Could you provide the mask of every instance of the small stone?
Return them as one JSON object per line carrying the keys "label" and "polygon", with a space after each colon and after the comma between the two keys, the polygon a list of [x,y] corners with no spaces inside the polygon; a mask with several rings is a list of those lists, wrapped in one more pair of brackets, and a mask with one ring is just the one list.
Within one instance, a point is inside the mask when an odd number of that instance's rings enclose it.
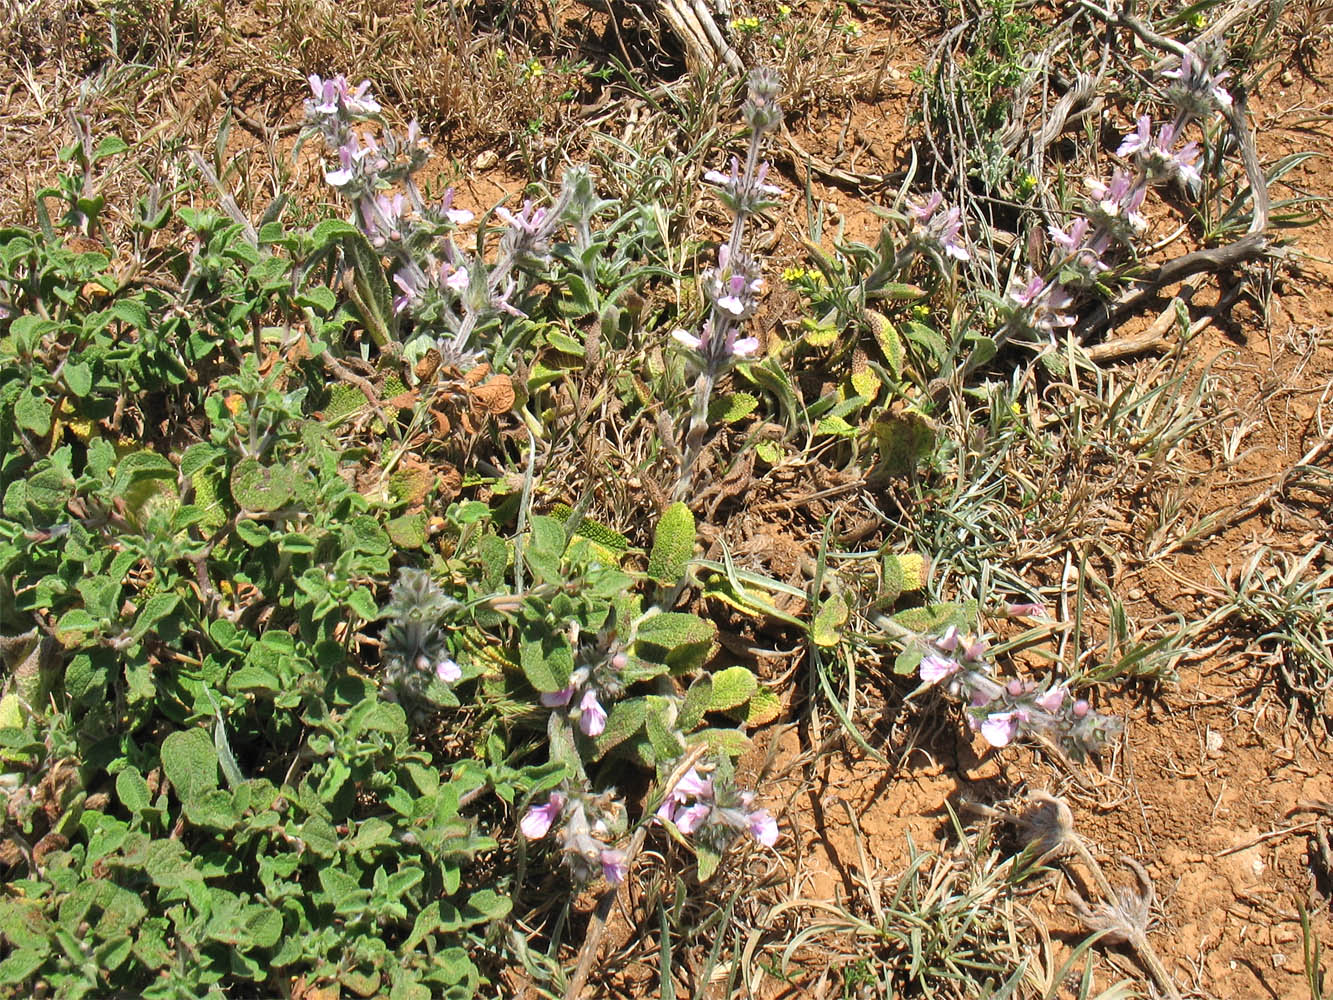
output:
{"label": "small stone", "polygon": [[1285,86],[1289,86],[1295,81],[1290,69],[1284,69],[1279,78],[1282,85]]}
{"label": "small stone", "polygon": [[480,153],[475,159],[473,165],[474,169],[481,170],[489,169],[497,164],[499,159],[498,154],[493,150],[488,149]]}
{"label": "small stone", "polygon": [[1144,596],[1144,591],[1138,587],[1132,588],[1128,591],[1128,596],[1130,600],[1135,601],[1142,600]]}

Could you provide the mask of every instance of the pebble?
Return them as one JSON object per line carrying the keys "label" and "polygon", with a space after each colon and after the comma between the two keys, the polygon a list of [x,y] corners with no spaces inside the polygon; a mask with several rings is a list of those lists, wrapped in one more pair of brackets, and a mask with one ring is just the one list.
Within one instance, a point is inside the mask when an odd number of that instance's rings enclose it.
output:
{"label": "pebble", "polygon": [[489,169],[497,164],[499,159],[498,154],[493,150],[485,150],[476,157],[473,164],[474,169],[481,170]]}
{"label": "pebble", "polygon": [[1137,601],[1143,599],[1144,595],[1144,591],[1139,588],[1131,588],[1128,592],[1128,598],[1133,601]]}

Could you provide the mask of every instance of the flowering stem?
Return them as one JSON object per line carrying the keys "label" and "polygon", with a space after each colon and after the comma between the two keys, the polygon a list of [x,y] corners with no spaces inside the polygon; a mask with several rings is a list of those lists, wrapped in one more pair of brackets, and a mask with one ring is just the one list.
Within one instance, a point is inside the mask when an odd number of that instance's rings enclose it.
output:
{"label": "flowering stem", "polygon": [[[565,1000],[577,1000],[582,994],[597,957],[610,913],[621,887],[617,886],[606,891],[598,901],[597,907],[590,921],[580,953],[578,964],[564,995]],[[668,779],[661,800],[651,801],[626,850],[624,864],[626,875],[621,884],[629,884],[628,872],[642,847],[657,806],[668,798],[683,778],[706,752],[706,745],[699,744],[679,762]]]}

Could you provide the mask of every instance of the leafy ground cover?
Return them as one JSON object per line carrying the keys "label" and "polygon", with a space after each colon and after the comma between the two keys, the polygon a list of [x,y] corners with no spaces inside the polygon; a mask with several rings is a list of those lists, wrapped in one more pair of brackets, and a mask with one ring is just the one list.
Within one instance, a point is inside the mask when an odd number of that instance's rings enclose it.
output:
{"label": "leafy ground cover", "polygon": [[1253,5],[754,5],[740,9],[498,6],[283,3],[28,4],[8,20],[0,244],[0,768],[3,784],[0,992],[15,996],[1170,996],[1330,996],[1330,648],[1328,247],[1327,10]]}

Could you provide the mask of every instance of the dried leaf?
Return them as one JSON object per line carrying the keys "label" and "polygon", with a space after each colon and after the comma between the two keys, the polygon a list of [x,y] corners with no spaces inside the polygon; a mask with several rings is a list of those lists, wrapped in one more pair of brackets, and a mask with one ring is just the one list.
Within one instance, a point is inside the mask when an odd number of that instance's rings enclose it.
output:
{"label": "dried leaf", "polygon": [[482,385],[474,386],[469,390],[473,400],[484,410],[491,415],[498,415],[508,412],[514,405],[516,398],[514,387],[508,375],[498,374]]}

